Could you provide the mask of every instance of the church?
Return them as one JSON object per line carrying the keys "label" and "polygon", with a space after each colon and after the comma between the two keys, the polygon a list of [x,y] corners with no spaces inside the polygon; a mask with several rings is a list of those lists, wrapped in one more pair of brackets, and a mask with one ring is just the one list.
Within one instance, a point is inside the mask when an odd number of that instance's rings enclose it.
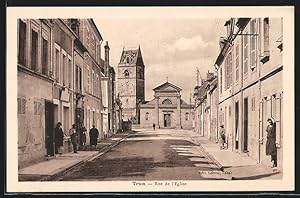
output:
{"label": "church", "polygon": [[187,103],[181,99],[181,95],[180,93],[182,89],[175,85],[167,81],[153,89],[154,93],[154,99],[150,101],[143,102],[140,106],[140,128],[150,128],[155,124],[157,128],[165,128],[188,129],[193,129],[193,118],[192,120],[193,109],[192,105]]}
{"label": "church", "polygon": [[122,120],[125,121],[131,120],[133,124],[139,124],[140,116],[139,105],[144,102],[145,94],[145,77],[144,79],[145,68],[140,47],[136,48],[123,48],[123,49],[118,67],[118,93],[120,100],[122,104]]}

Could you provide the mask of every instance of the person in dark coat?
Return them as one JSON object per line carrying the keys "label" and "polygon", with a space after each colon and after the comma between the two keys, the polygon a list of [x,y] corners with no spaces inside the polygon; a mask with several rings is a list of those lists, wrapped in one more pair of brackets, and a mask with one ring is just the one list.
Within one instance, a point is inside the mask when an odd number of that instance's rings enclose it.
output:
{"label": "person in dark coat", "polygon": [[273,167],[277,167],[277,156],[276,139],[276,135],[275,120],[272,118],[270,118],[267,120],[269,124],[266,129],[267,133],[266,150],[266,155],[271,155],[271,161],[273,161]]}
{"label": "person in dark coat", "polygon": [[73,147],[73,152],[76,153],[77,153],[78,137],[78,135],[75,128],[77,126],[74,124],[73,123],[72,127],[69,132],[71,139],[71,140]]}
{"label": "person in dark coat", "polygon": [[153,123],[153,129],[155,132],[155,123]]}
{"label": "person in dark coat", "polygon": [[222,143],[221,149],[224,149],[225,147],[226,139],[224,125],[221,125],[220,127],[220,131],[219,131],[221,139],[221,145]]}
{"label": "person in dark coat", "polygon": [[96,129],[94,124],[92,127],[94,128],[90,129],[89,135],[90,137],[90,147],[92,147],[94,145],[96,149],[96,147],[99,134],[99,130],[98,132],[97,127]]}
{"label": "person in dark coat", "polygon": [[59,152],[61,146],[63,146],[63,140],[64,134],[62,129],[62,125],[61,122],[58,122],[55,128],[54,140],[55,144],[55,154],[61,154],[61,152]]}

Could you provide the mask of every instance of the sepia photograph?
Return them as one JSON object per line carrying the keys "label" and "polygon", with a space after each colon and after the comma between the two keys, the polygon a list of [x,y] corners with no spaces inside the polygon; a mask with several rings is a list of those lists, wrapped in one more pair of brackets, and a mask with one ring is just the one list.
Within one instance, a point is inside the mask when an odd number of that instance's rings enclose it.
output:
{"label": "sepia photograph", "polygon": [[[9,98],[8,131],[14,131],[8,137],[8,171],[12,172],[9,184],[15,183],[11,189],[18,191],[42,192],[47,191],[149,191],[266,190],[293,190],[294,156],[293,77],[294,73],[293,22],[294,13],[292,7],[241,8],[225,7],[157,7],[143,8],[139,7],[47,8],[25,8],[23,12],[18,12],[21,8],[8,8],[8,81]],[[32,182],[39,186],[32,190]],[[75,183],[74,188],[65,182]]]}

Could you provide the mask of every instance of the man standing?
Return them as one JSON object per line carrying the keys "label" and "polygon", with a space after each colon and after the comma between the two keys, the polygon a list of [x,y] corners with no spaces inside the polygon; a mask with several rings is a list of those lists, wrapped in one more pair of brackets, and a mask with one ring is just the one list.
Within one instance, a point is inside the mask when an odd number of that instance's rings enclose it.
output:
{"label": "man standing", "polygon": [[69,132],[70,134],[71,140],[73,147],[73,152],[76,153],[77,153],[78,136],[78,135],[75,128],[76,126],[77,125],[73,124],[72,127]]}
{"label": "man standing", "polygon": [[155,132],[155,123],[153,123],[153,129]]}
{"label": "man standing", "polygon": [[98,129],[97,131],[97,127],[96,129],[94,124],[92,127],[92,130],[91,128],[89,133],[90,139],[90,147],[92,147],[94,145],[96,149],[96,147],[99,134]]}

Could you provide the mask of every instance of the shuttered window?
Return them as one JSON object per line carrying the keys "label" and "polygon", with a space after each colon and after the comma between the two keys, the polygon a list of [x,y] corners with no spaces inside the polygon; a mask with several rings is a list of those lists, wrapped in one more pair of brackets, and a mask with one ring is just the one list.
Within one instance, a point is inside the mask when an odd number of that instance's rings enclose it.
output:
{"label": "shuttered window", "polygon": [[17,100],[18,108],[18,114],[25,114],[26,112],[26,99],[22,98],[18,98]]}
{"label": "shuttered window", "polygon": [[249,59],[248,61],[249,57],[249,53],[248,40],[248,36],[244,36],[243,38],[244,44],[244,73],[245,75],[248,71],[249,63]]}
{"label": "shuttered window", "polygon": [[236,65],[235,70],[236,71],[235,78],[236,82],[238,82],[239,78],[239,68],[240,64],[239,59],[240,58],[239,51],[239,44],[237,44],[235,50],[236,48],[235,53],[236,53],[235,62],[235,67]]}
{"label": "shuttered window", "polygon": [[34,115],[41,115],[41,103],[37,101],[34,101]]}
{"label": "shuttered window", "polygon": [[20,19],[19,20],[19,24],[18,41],[19,44],[18,49],[18,63],[24,66],[26,65],[26,57],[26,39],[27,41],[26,29],[27,25],[26,22]]}
{"label": "shuttered window", "polygon": [[256,67],[256,40],[257,36],[255,35],[256,33],[256,21],[254,18],[250,23],[250,34],[251,32],[250,40],[251,38],[250,47],[250,67],[252,70],[253,71]]}

